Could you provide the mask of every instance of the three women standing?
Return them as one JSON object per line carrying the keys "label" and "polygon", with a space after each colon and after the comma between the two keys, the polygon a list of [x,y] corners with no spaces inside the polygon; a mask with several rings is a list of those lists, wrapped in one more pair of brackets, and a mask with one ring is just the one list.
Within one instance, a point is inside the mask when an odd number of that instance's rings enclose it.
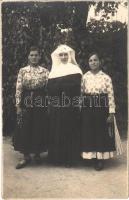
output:
{"label": "three women standing", "polygon": [[[95,159],[95,169],[100,170],[104,167],[103,160],[113,157],[115,151],[119,149],[119,153],[121,153],[121,144],[119,134],[117,130],[114,114],[115,112],[114,93],[111,78],[100,69],[100,60],[97,53],[92,53],[89,58],[89,64],[90,70],[82,77],[82,72],[75,60],[75,51],[67,45],[61,45],[51,54],[52,60],[52,68],[49,74],[48,70],[38,65],[39,64],[40,56],[39,49],[35,48],[31,48],[28,58],[30,63],[27,67],[21,68],[18,75],[16,91],[16,99],[17,113],[20,118],[19,124],[16,132],[13,138],[14,149],[19,151],[24,154],[24,159],[15,167],[18,169],[25,167],[31,160],[30,153],[34,153],[35,162],[40,163],[40,153],[48,150],[48,159],[52,162],[69,166],[79,161],[81,153],[84,159]],[[83,97],[81,113],[80,111],[81,79],[82,81],[82,86]],[[46,97],[48,97],[48,109],[46,103]],[[47,85],[47,94],[46,91],[46,83]],[[42,105],[41,100],[44,104]],[[48,119],[48,114],[49,116],[49,122]]]}
{"label": "three women standing", "polygon": [[23,160],[19,162],[17,166],[15,167],[18,169],[25,167],[31,161],[31,157],[30,154],[33,153],[35,154],[34,158],[37,164],[41,162],[40,155],[41,152],[47,151],[48,145],[47,147],[48,139],[48,123],[47,108],[40,101],[44,102],[46,94],[46,86],[48,79],[48,74],[49,74],[48,70],[44,68],[39,65],[40,58],[41,58],[39,49],[36,47],[31,47],[28,58],[29,64],[25,67],[20,69],[18,76],[16,87],[16,107],[17,111],[18,121],[17,129],[13,137],[13,141],[14,149],[17,151],[21,152],[24,156]]}

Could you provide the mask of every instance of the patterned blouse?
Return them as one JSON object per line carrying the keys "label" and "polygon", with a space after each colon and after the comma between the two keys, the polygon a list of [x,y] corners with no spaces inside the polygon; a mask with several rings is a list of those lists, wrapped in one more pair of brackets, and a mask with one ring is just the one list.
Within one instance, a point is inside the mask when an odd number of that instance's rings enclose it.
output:
{"label": "patterned blouse", "polygon": [[36,67],[31,67],[30,65],[28,66],[27,66],[23,68],[21,68],[18,74],[17,82],[16,87],[16,96],[15,94],[16,102],[16,106],[20,105],[21,101],[21,96],[24,88],[29,89],[34,89],[43,87],[47,83],[48,79],[49,71],[46,69],[40,66]]}
{"label": "patterned blouse", "polygon": [[86,73],[84,75],[82,79],[82,93],[91,94],[99,94],[104,93],[108,94],[109,108],[109,113],[115,113],[115,109],[114,94],[112,83],[112,81],[110,77],[106,74],[100,70],[97,74],[94,74],[90,71],[89,71]]}

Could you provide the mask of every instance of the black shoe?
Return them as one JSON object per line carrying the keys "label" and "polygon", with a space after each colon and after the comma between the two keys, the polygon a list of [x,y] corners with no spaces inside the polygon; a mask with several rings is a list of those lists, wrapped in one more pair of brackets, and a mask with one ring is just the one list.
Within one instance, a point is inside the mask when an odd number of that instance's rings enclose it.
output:
{"label": "black shoe", "polygon": [[102,160],[96,160],[95,165],[94,166],[95,170],[99,171],[103,169],[104,167],[104,161]]}
{"label": "black shoe", "polygon": [[67,162],[64,164],[66,168],[71,168],[73,165],[73,163],[69,162]]}
{"label": "black shoe", "polygon": [[31,159],[23,159],[23,160],[19,162],[16,166],[16,169],[21,169],[27,166],[31,161]]}
{"label": "black shoe", "polygon": [[35,155],[34,158],[35,163],[37,164],[41,164],[42,162],[40,155]]}

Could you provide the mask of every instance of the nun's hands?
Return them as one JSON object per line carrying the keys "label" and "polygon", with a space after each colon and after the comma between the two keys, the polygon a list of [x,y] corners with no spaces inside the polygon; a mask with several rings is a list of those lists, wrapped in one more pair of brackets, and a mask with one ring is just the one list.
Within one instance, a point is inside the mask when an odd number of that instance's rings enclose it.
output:
{"label": "nun's hands", "polygon": [[114,121],[114,113],[110,113],[107,119],[107,123],[113,123]]}

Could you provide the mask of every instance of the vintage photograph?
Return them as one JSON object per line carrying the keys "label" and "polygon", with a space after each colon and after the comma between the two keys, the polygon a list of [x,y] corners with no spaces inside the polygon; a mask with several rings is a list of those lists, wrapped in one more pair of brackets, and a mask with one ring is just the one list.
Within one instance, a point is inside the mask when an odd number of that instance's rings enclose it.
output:
{"label": "vintage photograph", "polygon": [[7,199],[34,199],[61,198],[95,199],[99,198],[104,199],[128,199],[127,145],[128,127],[128,92],[127,88],[128,78],[127,46],[128,14],[128,0],[110,1],[22,1],[11,1],[3,0],[1,4],[2,38],[2,120],[2,137],[3,165],[2,198]]}

